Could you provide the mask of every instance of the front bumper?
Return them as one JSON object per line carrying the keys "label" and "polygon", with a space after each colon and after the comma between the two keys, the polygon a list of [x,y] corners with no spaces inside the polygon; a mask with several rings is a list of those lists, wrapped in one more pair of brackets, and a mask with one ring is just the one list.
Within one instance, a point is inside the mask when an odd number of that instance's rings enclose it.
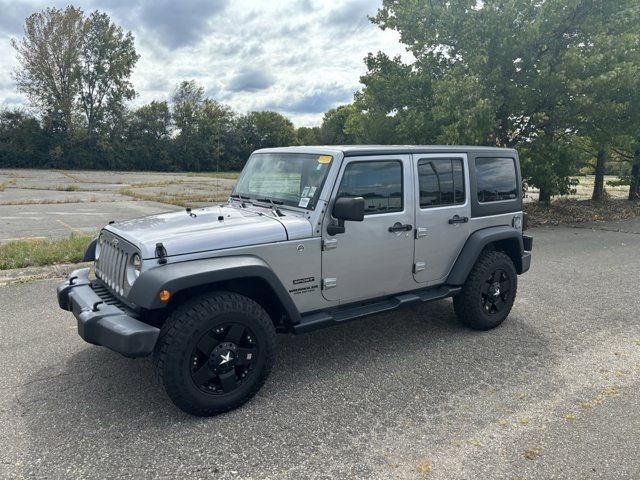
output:
{"label": "front bumper", "polygon": [[60,284],[57,289],[58,302],[61,308],[73,312],[78,324],[78,334],[87,342],[106,347],[128,357],[143,357],[152,353],[159,334],[159,329],[138,320],[116,306],[104,302],[94,290],[88,276],[90,268],[84,268],[72,272],[68,279]]}

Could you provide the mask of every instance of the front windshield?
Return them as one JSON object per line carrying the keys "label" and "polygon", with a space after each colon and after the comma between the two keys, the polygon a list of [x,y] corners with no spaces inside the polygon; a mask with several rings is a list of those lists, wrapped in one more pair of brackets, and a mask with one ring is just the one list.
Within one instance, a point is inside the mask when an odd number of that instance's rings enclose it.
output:
{"label": "front windshield", "polygon": [[318,199],[332,160],[332,156],[326,155],[291,153],[258,153],[252,155],[247,162],[231,196],[250,200],[263,201],[313,210]]}

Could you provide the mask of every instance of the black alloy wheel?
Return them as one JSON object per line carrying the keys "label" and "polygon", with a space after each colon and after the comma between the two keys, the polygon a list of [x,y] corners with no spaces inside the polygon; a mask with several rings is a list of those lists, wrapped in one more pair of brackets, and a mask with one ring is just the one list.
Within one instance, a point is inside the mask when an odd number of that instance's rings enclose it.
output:
{"label": "black alloy wheel", "polygon": [[207,394],[218,395],[229,393],[239,387],[253,371],[253,366],[258,362],[259,348],[256,342],[256,338],[250,328],[238,323],[227,323],[210,330],[203,335],[196,345],[192,352],[190,373],[195,386]]}
{"label": "black alloy wheel", "polygon": [[204,416],[215,415],[238,407],[253,397],[266,381],[273,365],[276,339],[275,327],[270,317],[260,305],[248,297],[232,292],[211,292],[191,299],[176,308],[163,325],[154,352],[154,361],[157,377],[174,404],[184,411],[193,415]]}
{"label": "black alloy wheel", "polygon": [[511,283],[507,274],[503,269],[497,269],[488,277],[481,291],[481,297],[482,307],[487,314],[497,314],[501,312],[507,304],[511,290]]}
{"label": "black alloy wheel", "polygon": [[509,314],[515,299],[517,288],[517,273],[512,260],[505,252],[488,250],[481,253],[468,276],[460,293],[453,298],[454,309],[459,319],[468,327],[479,330],[488,330],[499,326]]}

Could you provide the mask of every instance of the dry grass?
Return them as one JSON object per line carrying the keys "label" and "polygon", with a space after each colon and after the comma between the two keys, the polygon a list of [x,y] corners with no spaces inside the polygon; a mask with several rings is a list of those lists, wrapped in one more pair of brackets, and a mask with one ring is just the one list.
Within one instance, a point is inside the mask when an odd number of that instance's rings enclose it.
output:
{"label": "dry grass", "polygon": [[132,183],[129,188],[136,188],[155,187],[166,186],[178,184],[181,184],[185,182],[184,180],[164,180],[160,181],[152,181],[148,182]]}
{"label": "dry grass", "polygon": [[0,183],[0,191],[4,191],[5,189],[5,185],[4,183]]}
{"label": "dry grass", "polygon": [[533,460],[539,457],[540,455],[540,449],[538,448],[529,448],[524,451],[524,457],[529,460]]}
{"label": "dry grass", "polygon": [[425,477],[431,472],[432,468],[431,462],[429,458],[425,457],[417,466],[417,471],[424,477]]}
{"label": "dry grass", "polygon": [[181,193],[182,194],[164,192],[156,193],[145,193],[130,189],[120,189],[117,193],[140,200],[151,201],[185,207],[196,207],[200,203],[213,203],[226,201],[228,197],[228,193],[222,193],[217,195],[213,194],[209,194]]}
{"label": "dry grass", "polygon": [[68,184],[70,185],[60,186],[56,187],[56,190],[61,191],[68,191],[66,192],[75,191],[79,191],[80,189],[80,187],[78,185],[74,184]]}
{"label": "dry grass", "polygon": [[596,202],[589,200],[565,199],[554,200],[549,206],[535,202],[525,203],[525,210],[529,215],[530,226],[553,225],[594,221],[611,221],[628,219],[640,216],[640,202],[633,202],[622,199],[610,199],[606,201]]}
{"label": "dry grass", "polygon": [[186,176],[191,177],[210,177],[215,178],[230,179],[234,180],[239,178],[240,172],[227,171],[229,172],[192,172],[186,173]]}
{"label": "dry grass", "polygon": [[88,199],[73,198],[53,199],[28,199],[5,201],[0,201],[0,205],[5,206],[28,205],[60,204],[79,203],[86,203],[88,202],[93,203],[101,201],[104,202],[112,202],[116,200],[100,200],[96,197],[92,197]]}
{"label": "dry grass", "polygon": [[58,240],[30,239],[13,241],[6,243],[0,245],[0,270],[59,264],[60,263],[72,263],[82,261],[86,249],[91,240],[90,236],[73,234],[68,239]]}
{"label": "dry grass", "polygon": [[66,177],[76,182],[82,182],[83,180],[76,175],[73,174],[67,171],[61,170],[56,170],[57,172]]}

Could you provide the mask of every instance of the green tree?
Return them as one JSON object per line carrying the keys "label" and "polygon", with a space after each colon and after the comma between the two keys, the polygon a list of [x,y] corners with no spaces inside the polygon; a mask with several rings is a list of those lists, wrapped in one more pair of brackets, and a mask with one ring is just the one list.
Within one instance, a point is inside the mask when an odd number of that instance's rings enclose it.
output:
{"label": "green tree", "polygon": [[178,132],[174,142],[175,155],[177,156],[176,162],[179,167],[184,170],[191,170],[196,171],[200,169],[199,155],[197,146],[198,124],[204,102],[204,88],[198,84],[195,80],[181,82],[174,91],[172,95],[172,117]]}
{"label": "green tree", "polygon": [[365,77],[365,88],[356,102],[363,116],[371,115],[371,106],[382,105],[385,109],[376,113],[379,119],[385,115],[397,122],[394,130],[403,138],[454,143],[465,142],[521,148],[523,156],[523,170],[529,184],[540,187],[540,200],[548,202],[553,194],[567,193],[578,157],[569,146],[580,127],[574,106],[576,67],[586,68],[590,46],[595,38],[609,38],[619,31],[610,25],[626,14],[636,18],[637,3],[632,0],[613,0],[606,2],[591,0],[489,0],[479,3],[474,0],[386,0],[372,21],[382,28],[396,30],[416,61],[405,65],[396,58],[392,61],[379,55],[373,69],[369,61],[369,72]]}
{"label": "green tree", "polygon": [[73,123],[72,118],[79,89],[78,72],[80,53],[82,47],[83,13],[80,9],[70,6],[63,10],[48,8],[41,12],[32,14],[26,19],[24,28],[25,34],[21,40],[12,39],[11,43],[17,52],[19,67],[13,74],[18,90],[25,94],[36,107],[40,110],[50,129],[66,132],[72,130]]}
{"label": "green tree", "polygon": [[20,109],[0,111],[0,167],[46,167],[55,166],[48,163],[49,138],[36,118]]}
{"label": "green tree", "polygon": [[581,41],[571,46],[565,64],[572,101],[571,105],[579,134],[588,139],[595,158],[595,180],[592,198],[597,201],[604,199],[604,177],[608,161],[611,157],[612,151],[628,135],[634,135],[640,126],[634,119],[634,97],[638,96],[640,69],[640,9],[637,2],[612,1],[595,3],[590,10],[590,14],[580,26]]}
{"label": "green tree", "polygon": [[297,142],[296,131],[291,121],[281,114],[271,111],[255,111],[242,116],[238,119],[237,126],[242,136],[242,156],[245,160],[255,149],[283,146],[295,145]]}
{"label": "green tree", "polygon": [[172,170],[171,148],[171,116],[169,106],[167,102],[152,101],[152,102],[137,109],[126,119],[128,129],[125,142],[121,146],[122,155],[133,168],[144,170]]}
{"label": "green tree", "polygon": [[197,128],[197,120],[204,101],[204,88],[194,80],[180,82],[172,94],[172,101],[173,107],[172,116],[176,126],[182,134],[188,134]]}
{"label": "green tree", "polygon": [[135,111],[133,119],[134,127],[143,135],[154,141],[160,141],[168,139],[171,134],[171,115],[167,101],[152,101],[152,102],[139,108]]}
{"label": "green tree", "polygon": [[296,131],[297,140],[300,145],[318,145],[322,143],[320,139],[320,127],[299,127]]}
{"label": "green tree", "polygon": [[322,123],[320,127],[319,136],[320,143],[327,145],[343,145],[356,143],[355,135],[347,132],[346,128],[349,118],[355,111],[353,105],[343,105],[330,109],[324,114]]}
{"label": "green tree", "polygon": [[200,148],[202,159],[199,168],[211,171],[237,169],[242,167],[244,162],[240,160],[241,139],[236,126],[236,116],[230,107],[210,99],[206,99],[203,104],[198,123],[198,144]]}
{"label": "green tree", "polygon": [[85,20],[82,32],[83,36],[78,75],[80,88],[79,101],[86,118],[86,125],[89,133],[94,133],[104,120],[108,111],[120,108],[125,100],[130,100],[135,97],[135,90],[129,79],[139,56],[136,52],[131,32],[124,33],[121,27],[113,23],[107,14],[95,11]]}

